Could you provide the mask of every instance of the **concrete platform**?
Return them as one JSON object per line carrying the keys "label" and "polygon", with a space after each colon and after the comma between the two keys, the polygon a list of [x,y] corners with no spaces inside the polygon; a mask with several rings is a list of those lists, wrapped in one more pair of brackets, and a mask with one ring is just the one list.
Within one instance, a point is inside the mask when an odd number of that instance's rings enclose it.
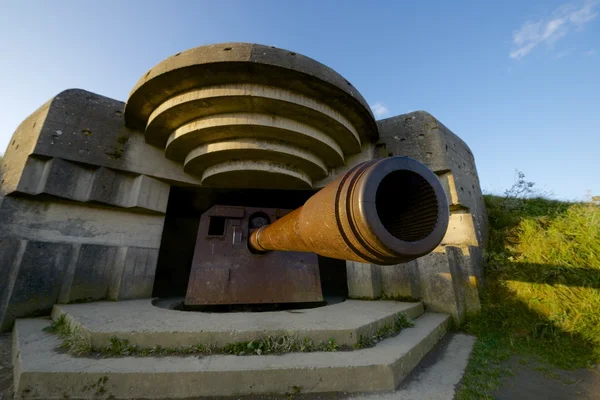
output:
{"label": "concrete platform", "polygon": [[257,340],[263,337],[289,335],[302,339],[307,338],[317,343],[333,338],[339,346],[355,346],[361,335],[368,336],[372,335],[382,326],[393,322],[398,313],[403,313],[412,320],[424,313],[423,303],[409,303],[389,301],[363,301],[349,300],[335,304],[311,309],[251,313],[247,312],[224,313],[192,312],[165,309],[154,306],[150,299],[116,302],[98,302],[83,304],[55,305],[52,314],[53,320],[65,313],[69,322],[89,332],[93,348],[109,345],[111,337],[127,340],[133,345],[144,347],[152,347],[158,345],[169,348],[201,344],[221,347],[234,342]]}
{"label": "concrete platform", "polygon": [[449,324],[449,315],[427,313],[415,320],[414,327],[403,330],[398,336],[382,341],[373,348],[344,352],[293,353],[276,356],[241,356],[219,355],[212,356],[162,357],[79,358],[55,350],[59,343],[58,337],[41,330],[51,322],[46,319],[21,319],[16,321],[13,337],[14,341],[15,399],[97,398],[112,399],[177,399],[204,396],[234,396],[263,394],[393,391],[446,332]]}

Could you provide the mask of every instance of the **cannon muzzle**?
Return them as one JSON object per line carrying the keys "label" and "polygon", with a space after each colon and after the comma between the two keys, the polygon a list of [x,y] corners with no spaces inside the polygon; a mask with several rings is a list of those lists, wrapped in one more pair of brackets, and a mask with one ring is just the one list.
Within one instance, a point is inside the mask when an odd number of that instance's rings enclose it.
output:
{"label": "cannon muzzle", "polygon": [[259,252],[276,250],[285,251],[310,252],[333,258],[385,265],[391,265],[409,261],[429,253],[439,245],[447,230],[449,217],[448,200],[440,182],[434,173],[422,163],[406,157],[391,157],[360,164],[315,194],[301,207],[270,224],[253,231],[249,240],[250,247]]}

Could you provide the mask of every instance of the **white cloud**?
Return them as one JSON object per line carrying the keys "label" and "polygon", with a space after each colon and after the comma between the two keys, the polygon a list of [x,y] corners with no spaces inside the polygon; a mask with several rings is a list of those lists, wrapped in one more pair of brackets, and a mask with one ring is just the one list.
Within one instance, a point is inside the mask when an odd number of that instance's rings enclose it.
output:
{"label": "white cloud", "polygon": [[595,19],[598,14],[595,10],[600,2],[600,0],[585,0],[577,6],[571,3],[563,5],[554,11],[549,17],[543,18],[537,21],[528,21],[524,23],[522,27],[513,32],[513,43],[516,47],[510,53],[510,58],[517,59],[521,59],[531,52],[535,47],[542,43],[552,47],[556,41],[569,33],[572,29],[581,30],[588,23]]}
{"label": "white cloud", "polygon": [[573,52],[573,50],[571,49],[567,50],[566,50],[558,52],[555,56],[556,59],[560,59],[565,57]]}
{"label": "white cloud", "polygon": [[389,110],[384,104],[380,102],[376,102],[376,103],[370,106],[373,112],[376,117],[381,117],[385,116],[389,114]]}
{"label": "white cloud", "polygon": [[593,56],[597,54],[597,50],[593,49],[592,49],[590,50],[589,50],[585,52],[584,53],[585,56]]}

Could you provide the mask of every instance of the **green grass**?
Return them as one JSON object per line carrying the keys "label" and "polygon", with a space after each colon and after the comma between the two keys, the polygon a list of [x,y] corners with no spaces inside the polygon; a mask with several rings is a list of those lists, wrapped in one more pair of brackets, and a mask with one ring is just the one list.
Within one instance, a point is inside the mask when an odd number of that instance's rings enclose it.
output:
{"label": "green grass", "polygon": [[410,319],[403,313],[399,313],[394,320],[393,323],[383,325],[378,329],[374,335],[368,336],[361,335],[357,343],[354,347],[357,349],[367,348],[375,346],[380,341],[396,335],[406,328],[412,327],[414,325]]}
{"label": "green grass", "polygon": [[200,344],[189,346],[183,346],[171,348],[158,345],[153,347],[142,347],[130,344],[128,340],[112,337],[108,345],[101,347],[92,347],[89,336],[82,329],[70,327],[64,314],[43,330],[60,336],[61,341],[60,348],[67,350],[71,354],[78,356],[90,356],[88,355],[107,357],[132,356],[151,356],[227,354],[241,356],[275,354],[281,354],[293,352],[336,352],[340,347],[333,338],[323,342],[315,343],[307,337],[301,340],[291,336],[267,336],[258,340],[238,342],[231,343],[223,347]]}
{"label": "green grass", "polygon": [[315,343],[307,338],[299,340],[291,336],[285,336],[275,337],[267,336],[267,337],[257,341],[241,342],[229,344],[219,351],[224,354],[247,355],[283,354],[293,352],[314,352],[318,351],[333,352],[337,351],[339,347],[336,343],[334,338],[319,343]]}
{"label": "green grass", "polygon": [[511,373],[505,361],[512,356],[525,360],[532,358],[551,367],[570,369],[587,367],[600,362],[600,207],[592,203],[564,203],[541,198],[520,199],[485,196],[490,228],[489,243],[486,253],[485,287],[481,294],[482,308],[481,313],[467,322],[464,329],[478,338],[461,387],[457,394],[457,399],[492,399],[491,393],[498,388],[501,376]]}
{"label": "green grass", "polygon": [[339,347],[333,338],[319,343],[315,343],[307,338],[300,340],[292,336],[268,336],[258,340],[237,342],[231,343],[221,348],[214,346],[199,344],[192,346],[184,346],[173,348],[167,348],[159,346],[148,348],[131,345],[128,341],[114,337],[110,339],[110,344],[104,347],[91,349],[90,354],[112,357],[119,356],[156,356],[179,355],[194,355],[227,354],[232,355],[243,356],[277,354],[283,354],[293,352],[315,352],[319,351],[332,352],[337,351]]}
{"label": "green grass", "polygon": [[92,349],[90,338],[86,332],[70,325],[67,320],[64,313],[47,327],[43,330],[55,334],[61,338],[61,343],[59,347],[74,355],[85,355],[90,353]]}

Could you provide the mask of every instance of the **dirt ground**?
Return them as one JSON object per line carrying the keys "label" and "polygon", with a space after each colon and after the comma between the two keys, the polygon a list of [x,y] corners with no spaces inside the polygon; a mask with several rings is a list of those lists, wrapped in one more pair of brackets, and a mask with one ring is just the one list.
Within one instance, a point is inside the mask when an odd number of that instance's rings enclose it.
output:
{"label": "dirt ground", "polygon": [[509,365],[513,375],[503,378],[499,390],[494,394],[495,400],[528,400],[533,399],[556,400],[600,400],[600,365],[592,369],[583,369],[568,371],[547,367],[534,361],[522,361],[515,358],[510,360]]}
{"label": "dirt ground", "polygon": [[0,334],[0,400],[5,400],[12,399],[12,390],[13,386],[12,373],[12,344],[11,333]]}

